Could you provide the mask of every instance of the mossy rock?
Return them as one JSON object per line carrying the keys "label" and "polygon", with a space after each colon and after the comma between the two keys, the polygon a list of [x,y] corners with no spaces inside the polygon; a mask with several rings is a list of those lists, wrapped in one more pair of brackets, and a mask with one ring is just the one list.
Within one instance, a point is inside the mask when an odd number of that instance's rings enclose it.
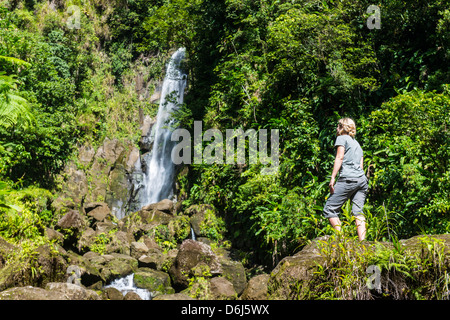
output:
{"label": "mossy rock", "polygon": [[289,256],[282,259],[276,267],[271,273],[267,286],[268,286],[269,299],[282,300],[300,299],[308,295],[308,289],[319,266],[325,262],[325,258],[320,255],[320,252],[317,247],[317,243],[313,242],[312,244],[306,246],[299,252],[293,256]]}
{"label": "mossy rock", "polygon": [[138,261],[134,258],[127,255],[116,253],[112,253],[108,255],[102,255],[105,256],[111,256],[114,258],[106,262],[105,267],[110,270],[111,274],[119,277],[124,276],[131,273],[138,268]]}
{"label": "mossy rock", "polygon": [[148,268],[139,268],[137,272],[135,272],[134,277],[134,283],[137,287],[149,290],[149,291],[156,292],[154,291],[164,294],[170,294],[175,293],[174,289],[171,286],[170,277],[167,273],[160,271],[155,270]]}
{"label": "mossy rock", "polygon": [[180,216],[176,216],[175,219],[171,220],[168,225],[168,228],[171,235],[176,242],[181,242],[189,236],[191,232],[191,229],[188,216],[182,215]]}
{"label": "mossy rock", "polygon": [[140,210],[138,213],[144,223],[155,225],[165,225],[169,224],[170,221],[174,219],[174,216],[172,215],[156,209],[154,209],[150,211],[144,210]]}

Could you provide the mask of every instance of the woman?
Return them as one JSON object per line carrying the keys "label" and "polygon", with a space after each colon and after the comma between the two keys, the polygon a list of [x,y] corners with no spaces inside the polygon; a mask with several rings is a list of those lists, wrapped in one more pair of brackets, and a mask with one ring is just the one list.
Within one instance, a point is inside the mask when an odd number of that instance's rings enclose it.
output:
{"label": "woman", "polygon": [[[337,128],[337,137],[335,143],[337,150],[330,183],[329,184],[331,194],[327,201],[323,211],[324,216],[328,218],[334,229],[340,231],[341,227],[341,223],[338,216],[343,205],[350,198],[352,202],[352,212],[356,219],[355,220],[357,228],[358,237],[360,241],[364,240],[366,235],[365,218],[363,214],[363,207],[366,197],[368,186],[368,181],[363,170],[363,151],[359,143],[355,140],[356,128],[354,121],[349,118],[344,118],[339,120]],[[339,178],[335,185],[335,177],[339,171]]]}

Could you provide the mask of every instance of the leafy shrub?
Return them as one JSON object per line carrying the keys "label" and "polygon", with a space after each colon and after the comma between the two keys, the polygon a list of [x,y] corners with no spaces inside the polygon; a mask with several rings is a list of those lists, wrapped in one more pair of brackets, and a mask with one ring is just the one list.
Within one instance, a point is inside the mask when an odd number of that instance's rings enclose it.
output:
{"label": "leafy shrub", "polygon": [[449,149],[450,137],[447,128],[449,122],[450,98],[448,92],[440,93],[413,91],[398,96],[383,104],[380,109],[373,112],[367,120],[362,120],[363,141],[365,148],[365,160],[370,180],[370,201],[377,205],[385,203],[398,223],[399,236],[403,237],[420,233],[448,233],[449,195]]}

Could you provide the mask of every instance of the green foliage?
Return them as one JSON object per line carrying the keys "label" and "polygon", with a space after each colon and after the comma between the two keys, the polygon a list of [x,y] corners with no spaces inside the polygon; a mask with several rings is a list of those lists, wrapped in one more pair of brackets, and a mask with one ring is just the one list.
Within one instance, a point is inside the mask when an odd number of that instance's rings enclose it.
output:
{"label": "green foliage", "polygon": [[[80,29],[70,30],[65,23],[67,3],[40,1],[19,0],[3,4],[0,13],[0,77],[0,179],[14,182],[17,188],[35,185],[52,188],[54,179],[76,147],[87,140],[95,144],[107,135],[139,139],[139,109],[154,116],[156,107],[137,94],[138,79],[145,78],[150,89],[160,80],[169,51],[183,45],[186,49],[189,85],[184,105],[175,113],[181,127],[191,128],[194,120],[203,120],[203,129],[278,129],[280,133],[280,165],[277,175],[265,176],[260,173],[261,165],[191,165],[187,176],[179,181],[185,208],[194,204],[210,204],[219,212],[203,226],[209,237],[219,240],[225,232],[235,247],[251,249],[260,262],[274,264],[285,255],[292,254],[310,239],[332,232],[328,222],[322,218],[321,211],[328,194],[327,186],[334,158],[333,144],[336,121],[343,116],[352,116],[357,122],[357,138],[364,150],[365,168],[370,184],[365,212],[368,223],[367,239],[379,241],[407,237],[420,233],[449,233],[450,184],[448,123],[449,119],[449,12],[443,0],[422,1],[382,0],[377,4],[381,10],[381,30],[369,30],[366,25],[368,1],[272,1],[266,0],[186,1],[72,1],[82,7]],[[186,235],[187,220],[177,225],[164,226],[156,231],[157,240],[169,249]],[[8,200],[2,200],[11,215],[5,227],[17,219]],[[29,208],[27,221],[39,220],[32,213],[46,210]],[[13,204],[23,207],[22,199]],[[14,238],[21,233],[13,228]],[[343,208],[343,217],[350,210]]]}
{"label": "green foliage", "polygon": [[12,76],[5,75],[4,72],[0,72],[0,126],[7,128],[18,126],[27,126],[33,122],[34,118],[29,108],[27,100],[16,94],[14,92],[17,88],[17,80]]}
{"label": "green foliage", "polygon": [[[192,116],[180,123],[189,129],[193,119],[204,121],[204,129],[280,129],[280,168],[277,176],[265,177],[258,174],[259,166],[193,165],[184,189],[188,191],[187,204],[209,203],[215,206],[225,218],[229,235],[235,246],[242,248],[259,248],[259,258],[270,264],[301,247],[306,240],[331,232],[328,223],[321,216],[321,209],[327,197],[327,185],[334,158],[333,144],[336,121],[344,115],[353,117],[357,124],[357,138],[365,152],[365,170],[371,181],[365,209],[369,227],[367,237],[373,240],[391,240],[395,237],[408,237],[420,233],[437,233],[448,232],[448,112],[448,34],[448,12],[439,0],[425,4],[420,1],[380,1],[382,30],[369,30],[366,25],[368,2],[347,0],[332,4],[328,1],[277,2],[267,1],[229,1],[213,6],[203,3],[188,19],[196,23],[195,37],[185,40],[176,36],[189,54],[191,86],[183,113]],[[217,31],[206,36],[202,33],[215,26]],[[164,12],[170,12],[169,4],[164,3]],[[159,28],[157,24],[152,24],[152,32]],[[201,52],[209,52],[207,58]]]}
{"label": "green foliage", "polygon": [[195,20],[197,16],[192,14],[192,11],[197,9],[202,4],[201,0],[192,1],[186,0],[174,0],[172,1],[162,1],[162,5],[149,8],[149,13],[142,26],[146,34],[145,38],[144,46],[153,51],[159,50],[160,48],[167,49],[180,46],[182,44],[190,43],[196,34],[195,27]]}
{"label": "green foliage", "polygon": [[184,216],[177,216],[176,219],[171,220],[167,225],[165,224],[159,225],[155,228],[150,231],[150,235],[153,236],[157,244],[159,244],[164,250],[166,252],[177,247],[177,245],[190,236],[190,228],[189,217],[182,215]]}
{"label": "green foliage", "polygon": [[205,237],[214,241],[219,242],[223,240],[223,236],[226,231],[225,224],[222,218],[215,215],[213,210],[209,209],[206,209],[204,219],[200,225],[200,234]]}
{"label": "green foliage", "polygon": [[111,241],[114,233],[117,232],[117,229],[113,229],[107,233],[100,233],[95,236],[92,243],[89,246],[90,251],[96,252],[102,255],[106,253],[106,247]]}
{"label": "green foliage", "polygon": [[41,188],[31,187],[18,191],[8,188],[3,184],[4,202],[0,214],[0,236],[18,243],[23,239],[38,239],[44,235],[45,227],[55,223],[51,208],[51,204],[53,197],[49,191]]}
{"label": "green foliage", "polygon": [[[393,245],[388,245],[376,242],[372,245],[361,243],[345,231],[331,235],[328,239],[317,240],[317,245],[321,255],[326,260],[318,266],[308,292],[297,292],[303,295],[296,298],[317,299],[341,299],[352,300],[393,299],[397,300],[402,299],[442,299],[448,296],[448,268],[442,240],[426,236],[417,239],[417,248],[408,251],[398,240],[394,240]],[[379,282],[379,287],[375,287],[374,281]],[[372,275],[378,275],[378,279],[373,279]],[[376,267],[379,272],[373,273]]]}
{"label": "green foliage", "polygon": [[[448,233],[449,194],[448,183],[449,169],[449,146],[450,138],[447,128],[449,122],[450,98],[448,92],[438,94],[432,92],[412,91],[395,97],[384,104],[379,110],[375,110],[366,120],[362,121],[363,140],[366,146],[366,161],[371,182],[371,194],[370,201],[379,205],[385,202],[392,212],[391,216],[398,221],[399,236],[403,237],[421,232],[428,233]],[[387,200],[385,194],[390,194]]]}

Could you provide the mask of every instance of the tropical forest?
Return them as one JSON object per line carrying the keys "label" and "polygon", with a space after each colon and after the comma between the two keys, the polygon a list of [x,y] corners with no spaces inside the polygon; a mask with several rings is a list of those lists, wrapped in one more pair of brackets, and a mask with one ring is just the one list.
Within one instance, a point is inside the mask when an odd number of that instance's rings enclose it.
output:
{"label": "tropical forest", "polygon": [[[0,300],[450,300],[450,2],[441,0],[0,0]],[[350,198],[340,209],[341,230],[336,230],[324,216],[336,154],[336,129],[341,118],[352,118],[356,125],[356,138],[363,151],[363,170],[369,184],[363,209],[366,226],[365,240],[358,239]]]}

